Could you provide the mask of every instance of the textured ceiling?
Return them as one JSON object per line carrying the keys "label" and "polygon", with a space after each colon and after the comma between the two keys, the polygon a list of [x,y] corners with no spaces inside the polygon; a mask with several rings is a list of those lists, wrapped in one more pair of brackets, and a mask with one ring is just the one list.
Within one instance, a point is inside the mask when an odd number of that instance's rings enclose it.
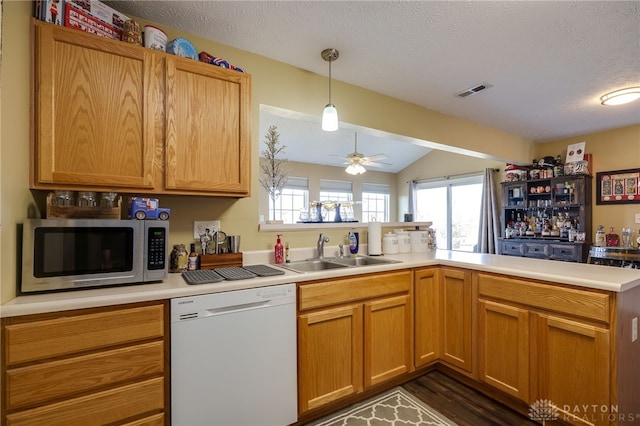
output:
{"label": "textured ceiling", "polygon": [[[333,78],[461,118],[540,142],[640,123],[640,102],[616,107],[600,106],[599,96],[614,89],[640,85],[640,1],[634,1],[502,1],[409,1],[164,1],[132,0],[108,2],[118,10],[324,75],[329,69],[319,54],[324,48],[333,47],[340,51],[340,57],[332,66]],[[453,95],[480,83],[490,83],[493,87],[463,99]]]}

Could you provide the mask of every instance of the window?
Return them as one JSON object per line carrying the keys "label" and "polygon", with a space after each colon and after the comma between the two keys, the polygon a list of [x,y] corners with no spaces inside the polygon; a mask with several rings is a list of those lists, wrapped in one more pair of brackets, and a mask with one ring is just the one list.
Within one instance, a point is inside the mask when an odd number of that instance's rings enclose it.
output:
{"label": "window", "polygon": [[483,176],[470,177],[418,183],[416,185],[416,221],[432,221],[436,232],[438,247],[453,250],[473,252],[477,246],[482,192]]}
{"label": "window", "polygon": [[307,210],[309,205],[308,196],[308,179],[299,177],[289,177],[285,186],[280,196],[275,201],[275,212],[273,209],[273,201],[269,199],[269,215],[275,215],[274,220],[281,220],[286,224],[292,224],[298,222],[301,210]]}
{"label": "window", "polygon": [[[320,179],[320,188],[319,201],[333,201],[337,203],[342,202],[351,202],[353,198],[352,193],[352,183],[348,181],[341,181]],[[331,222],[335,221],[335,207],[331,204],[323,203],[323,221]]]}
{"label": "window", "polygon": [[375,219],[375,221],[388,222],[389,220],[389,205],[390,189],[388,185],[383,184],[363,183],[362,192],[362,222],[366,223]]}

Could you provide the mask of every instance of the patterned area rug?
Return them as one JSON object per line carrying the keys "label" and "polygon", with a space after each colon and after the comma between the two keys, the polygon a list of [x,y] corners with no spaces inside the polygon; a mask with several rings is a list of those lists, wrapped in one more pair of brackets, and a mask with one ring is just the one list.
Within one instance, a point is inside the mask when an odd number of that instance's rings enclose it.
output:
{"label": "patterned area rug", "polygon": [[311,423],[304,426],[402,426],[406,425],[453,426],[457,425],[400,387],[396,387],[387,392],[351,406],[343,410]]}

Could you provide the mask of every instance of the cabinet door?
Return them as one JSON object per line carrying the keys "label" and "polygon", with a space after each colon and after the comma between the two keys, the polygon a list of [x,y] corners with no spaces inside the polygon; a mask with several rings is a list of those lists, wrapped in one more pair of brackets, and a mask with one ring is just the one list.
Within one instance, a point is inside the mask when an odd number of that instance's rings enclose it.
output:
{"label": "cabinet door", "polygon": [[201,63],[181,58],[166,58],[166,65],[166,188],[170,190],[190,191],[245,196],[249,194],[250,181],[250,78],[247,74],[222,69],[215,66],[205,66]]}
{"label": "cabinet door", "polygon": [[72,29],[36,22],[35,27],[35,99],[34,103],[35,139],[32,147],[31,188],[40,188],[82,185],[86,187],[153,189],[153,172],[155,145],[154,108],[158,82],[153,51],[124,43],[84,34]]}
{"label": "cabinet door", "polygon": [[392,378],[408,372],[412,369],[412,343],[411,298],[408,294],[367,302],[364,305],[364,384],[365,388],[388,380]]}
{"label": "cabinet door", "polygon": [[471,282],[471,273],[467,271],[445,268],[441,269],[442,292],[441,299],[443,328],[442,341],[442,360],[469,372],[472,372],[472,322],[471,313],[472,305]]}
{"label": "cabinet door", "polygon": [[416,271],[415,274],[414,286],[415,350],[415,366],[418,367],[437,361],[440,356],[441,323],[440,318],[440,284],[438,268]]}
{"label": "cabinet door", "polygon": [[478,343],[479,371],[480,379],[491,385],[528,403],[530,402],[529,391],[530,345],[529,312],[526,310],[495,302],[479,300],[479,312]]}
{"label": "cabinet door", "polygon": [[363,355],[362,304],[357,304],[300,315],[298,321],[299,406],[300,414],[346,396],[363,390],[362,361]]}
{"label": "cabinet door", "polygon": [[602,412],[602,407],[611,407],[610,394],[610,331],[602,328],[549,315],[540,315],[538,353],[540,368],[539,374],[540,398],[547,399],[560,410],[560,418],[574,424],[608,424],[609,412]]}

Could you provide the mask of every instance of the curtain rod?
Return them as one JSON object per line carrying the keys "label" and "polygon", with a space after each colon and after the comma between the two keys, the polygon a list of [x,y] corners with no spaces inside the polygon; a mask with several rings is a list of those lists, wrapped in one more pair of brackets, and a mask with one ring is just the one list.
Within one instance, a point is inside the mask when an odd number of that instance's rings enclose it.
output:
{"label": "curtain rod", "polygon": [[[438,180],[446,180],[457,177],[470,176],[475,175],[479,175],[484,173],[484,169],[480,171],[470,172],[448,175],[443,176],[425,179],[417,179],[412,182],[417,183],[423,183]],[[493,171],[496,172],[500,171],[500,169],[494,167]]]}

